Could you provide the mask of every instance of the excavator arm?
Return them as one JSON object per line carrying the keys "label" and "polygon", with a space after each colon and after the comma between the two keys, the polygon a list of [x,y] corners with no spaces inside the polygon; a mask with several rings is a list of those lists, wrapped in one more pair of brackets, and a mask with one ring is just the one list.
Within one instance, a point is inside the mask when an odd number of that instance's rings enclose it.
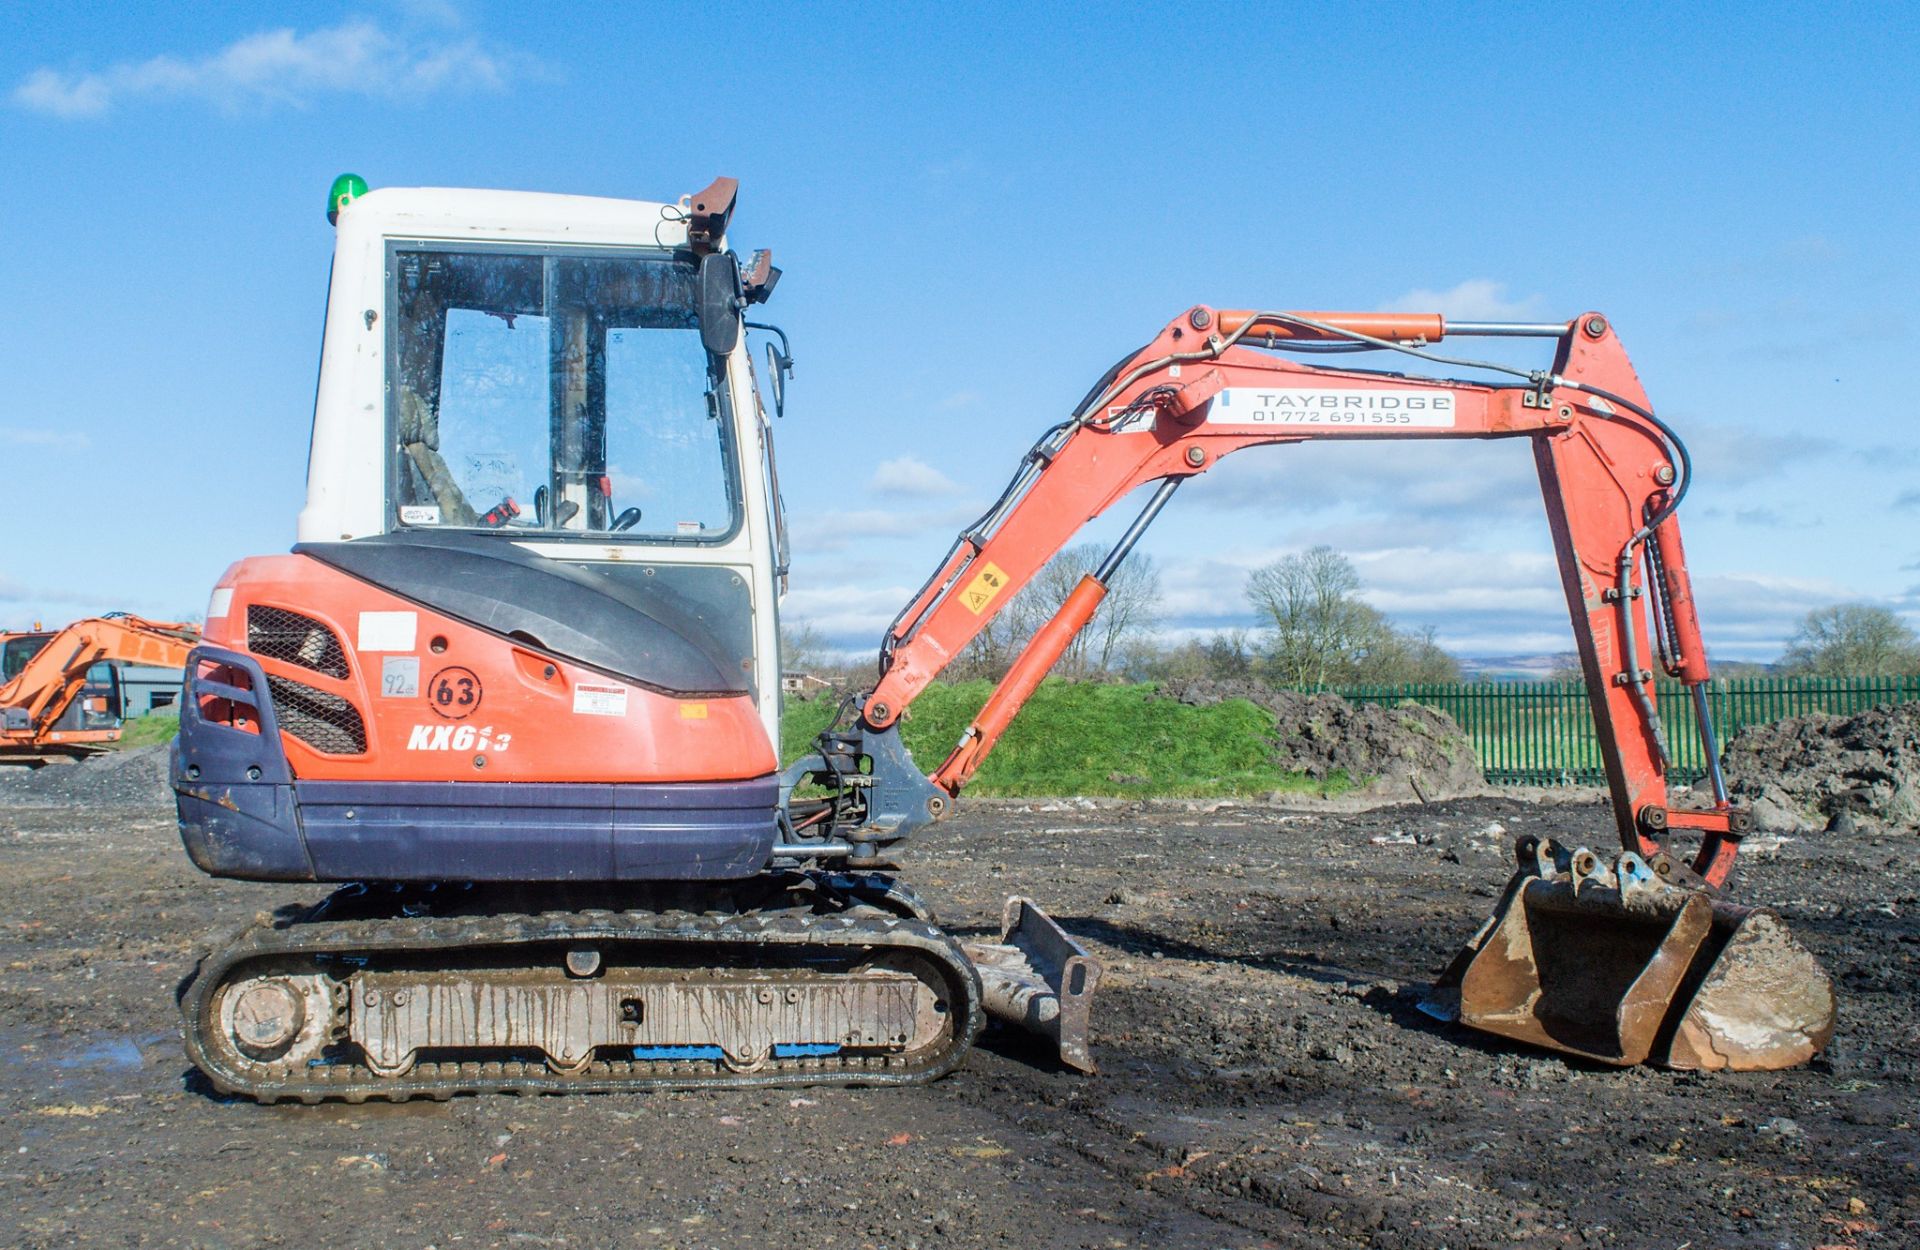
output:
{"label": "excavator arm", "polygon": [[107,661],[166,668],[180,668],[199,637],[199,629],[187,624],[154,621],[123,614],[79,620],[53,635],[13,678],[0,687],[0,757],[41,755],[56,744],[69,748],[118,738],[118,730],[68,730],[59,728],[61,719],[84,690],[90,668]]}
{"label": "excavator arm", "polygon": [[[1653,411],[1611,324],[1598,313],[1547,325],[1448,324],[1439,315],[1218,311],[1201,305],[1181,314],[1144,348],[1116,366],[1076,411],[1035,443],[996,505],[961,535],[935,573],[892,624],[882,644],[880,681],[863,700],[857,732],[823,744],[820,772],[847,778],[849,755],[870,758],[872,774],[886,774],[902,752],[886,739],[916,697],[1082,527],[1139,488],[1152,486],[1144,508],[1104,561],[1033,636],[949,757],[930,775],[931,791],[895,783],[893,811],[869,810],[865,836],[883,846],[945,812],[1051,666],[1098,609],[1112,574],[1180,484],[1245,448],[1309,441],[1528,438],[1531,442],[1614,803],[1621,845],[1672,873],[1718,885],[1729,872],[1747,817],[1727,802],[1703,694],[1708,668],[1674,510],[1689,484],[1685,448]],[[1425,350],[1445,338],[1476,335],[1550,337],[1557,347],[1551,369],[1524,371],[1493,365],[1519,380],[1499,385],[1333,367],[1289,359],[1283,351],[1402,350],[1440,365],[1475,365]],[[1674,808],[1667,789],[1668,732],[1655,695],[1655,667],[1688,684],[1713,768],[1711,806]],[[1688,829],[1701,839],[1690,869],[1663,854],[1668,830]],[[892,778],[864,783],[877,796]]]}
{"label": "excavator arm", "polygon": [[[1435,986],[1429,1009],[1478,1029],[1611,1064],[1770,1069],[1803,1063],[1832,1037],[1836,1011],[1829,977],[1772,913],[1718,897],[1751,818],[1728,801],[1705,695],[1708,667],[1675,513],[1689,486],[1690,466],[1682,440],[1655,415],[1608,320],[1593,312],[1561,325],[1448,324],[1437,315],[1219,311],[1193,307],[1109,373],[1071,416],[1042,435],[995,506],[961,535],[935,573],[886,632],[878,677],[850,731],[832,729],[788,772],[784,854],[880,865],[883,850],[943,815],[1048,670],[1097,611],[1115,571],[1182,482],[1244,448],[1318,440],[1530,439],[1611,791],[1621,852],[1609,862],[1591,850],[1523,837],[1515,847],[1519,865],[1495,911]],[[897,723],[916,697],[1087,522],[1147,486],[1148,500],[1118,542],[1028,642],[945,761],[926,777],[900,743]],[[1711,803],[1674,807],[1668,790],[1669,734],[1655,694],[1656,667],[1688,687],[1710,772]],[[1492,370],[1518,379],[1501,385],[1307,364],[1284,352],[1405,351],[1430,364]],[[1552,367],[1533,371],[1439,354],[1431,344],[1470,335],[1547,337],[1556,344]],[[1059,975],[1043,975],[1035,992],[1058,1002],[1063,1055],[1084,1051],[1085,1005]],[[1675,829],[1699,838],[1689,863],[1666,847]],[[803,797],[802,783],[824,788],[828,798]],[[1064,935],[1035,949],[1063,949]]]}

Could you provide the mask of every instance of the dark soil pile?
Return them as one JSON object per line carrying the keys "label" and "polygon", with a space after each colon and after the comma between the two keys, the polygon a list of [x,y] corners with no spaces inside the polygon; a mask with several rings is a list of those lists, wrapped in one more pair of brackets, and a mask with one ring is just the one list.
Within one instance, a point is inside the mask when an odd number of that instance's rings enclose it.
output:
{"label": "dark soil pile", "polygon": [[1772,832],[1806,832],[1836,823],[1857,822],[1920,831],[1920,703],[1878,706],[1850,717],[1818,713],[1743,729],[1726,748],[1725,767],[1731,793],[1736,800],[1751,804],[1758,824]]}
{"label": "dark soil pile", "polygon": [[1164,683],[1160,695],[1194,706],[1205,706],[1231,699],[1244,699],[1273,713],[1276,718],[1275,759],[1284,766],[1318,778],[1343,770],[1370,794],[1434,800],[1484,792],[1487,786],[1468,737],[1451,717],[1438,710],[1409,701],[1393,707],[1351,703],[1331,693],[1308,694],[1272,688],[1256,681],[1199,679]]}
{"label": "dark soil pile", "polygon": [[161,744],[106,753],[76,762],[50,763],[34,769],[17,764],[0,767],[0,804],[31,806],[59,805],[70,803],[171,807],[173,797],[167,782],[169,745]]}

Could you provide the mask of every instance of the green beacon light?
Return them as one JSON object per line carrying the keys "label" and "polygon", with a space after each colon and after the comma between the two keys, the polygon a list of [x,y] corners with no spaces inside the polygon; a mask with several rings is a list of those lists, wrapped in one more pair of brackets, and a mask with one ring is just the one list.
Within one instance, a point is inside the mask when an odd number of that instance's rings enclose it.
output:
{"label": "green beacon light", "polygon": [[368,185],[364,179],[356,174],[347,173],[339,176],[334,180],[330,189],[328,200],[327,218],[330,224],[336,224],[339,211],[356,198],[367,193]]}

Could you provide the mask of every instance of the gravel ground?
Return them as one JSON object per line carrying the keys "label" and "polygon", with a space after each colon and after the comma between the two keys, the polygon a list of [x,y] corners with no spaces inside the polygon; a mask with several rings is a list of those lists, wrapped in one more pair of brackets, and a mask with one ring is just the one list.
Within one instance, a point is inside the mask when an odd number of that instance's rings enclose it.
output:
{"label": "gravel ground", "polygon": [[1415,991],[1491,906],[1516,833],[1608,836],[1604,808],[1489,798],[1360,812],[1289,812],[1256,805],[975,805],[915,846],[910,877],[956,929],[989,929],[1006,893],[1033,894],[1109,961],[1094,1019],[1098,1076],[1063,1073],[1018,1039],[994,1035],[953,1078],[916,1090],[808,1090],[558,1098],[475,1098],[394,1106],[261,1107],[212,1097],[183,1061],[171,999],[200,942],[278,904],[316,899],[318,890],[210,881],[185,861],[151,752],[0,785],[0,1244],[11,1246],[832,1246],[1385,1246],[1920,1246],[1920,1033],[1914,991],[1920,947],[1920,840],[1908,835],[1814,835],[1765,847],[1748,862],[1741,892],[1773,902],[1836,976],[1842,1024],[1828,1056],[1799,1072],[1703,1076],[1590,1068],[1434,1024],[1414,1009]]}

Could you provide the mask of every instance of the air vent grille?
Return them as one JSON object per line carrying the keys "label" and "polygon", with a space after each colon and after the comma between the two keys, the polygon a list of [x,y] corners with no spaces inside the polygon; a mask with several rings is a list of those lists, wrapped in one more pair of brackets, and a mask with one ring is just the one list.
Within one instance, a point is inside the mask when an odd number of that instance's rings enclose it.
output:
{"label": "air vent grille", "polygon": [[355,755],[365,753],[367,740],[363,719],[352,703],[336,695],[269,673],[267,679],[279,728],[321,753],[335,755]]}
{"label": "air vent grille", "polygon": [[335,679],[346,679],[349,674],[345,652],[335,634],[319,621],[299,613],[266,605],[249,605],[247,619],[247,647],[253,654],[299,666]]}

